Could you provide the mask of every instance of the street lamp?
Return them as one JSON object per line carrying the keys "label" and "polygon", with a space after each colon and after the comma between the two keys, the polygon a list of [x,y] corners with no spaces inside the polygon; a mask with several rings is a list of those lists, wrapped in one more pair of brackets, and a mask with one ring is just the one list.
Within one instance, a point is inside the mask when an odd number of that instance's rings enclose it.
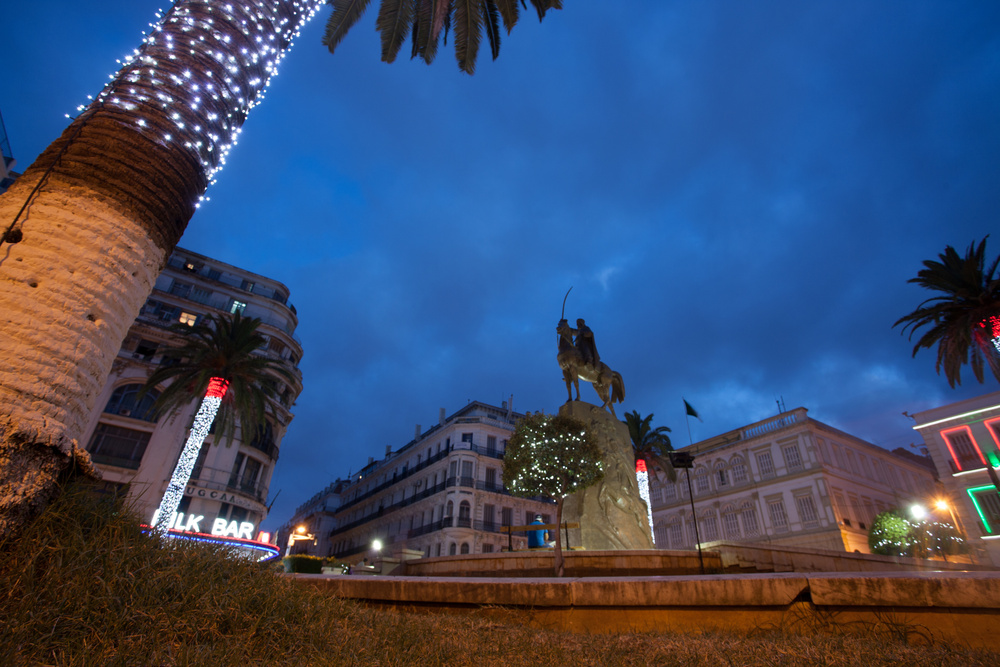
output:
{"label": "street lamp", "polygon": [[705,570],[695,508],[693,493],[690,478],[690,469],[693,468],[694,456],[688,452],[678,451],[670,451],[669,456],[671,464],[675,469],[678,468],[684,469],[686,477],[692,513],[692,519],[694,523],[695,535],[699,558],[700,570],[701,574],[705,574]]}
{"label": "street lamp", "polygon": [[311,540],[315,542],[315,535],[307,532],[308,528],[304,525],[299,525],[290,533],[286,549],[285,557],[286,556],[290,555],[290,550],[296,541]]}
{"label": "street lamp", "polygon": [[927,510],[923,506],[918,504],[913,504],[910,509],[910,512],[914,519],[920,521],[927,517]]}

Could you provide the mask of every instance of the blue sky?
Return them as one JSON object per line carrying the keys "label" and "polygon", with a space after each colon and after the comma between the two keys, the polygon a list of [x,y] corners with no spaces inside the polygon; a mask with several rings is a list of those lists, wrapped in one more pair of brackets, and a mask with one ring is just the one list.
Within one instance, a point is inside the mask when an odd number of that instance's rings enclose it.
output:
{"label": "blue sky", "polygon": [[[690,425],[696,441],[777,413],[776,401],[890,449],[920,440],[903,414],[999,389],[994,379],[980,386],[969,373],[958,391],[935,373],[933,352],[910,356],[911,345],[890,325],[929,295],[905,282],[949,244],[963,249],[1000,226],[1000,4],[968,1],[849,2],[636,0],[611,13],[607,3],[568,1],[541,24],[527,11],[493,63],[484,49],[474,78],[458,73],[451,50],[441,50],[437,62],[380,63],[373,8],[332,57],[320,43],[328,7],[308,26],[283,66],[183,239],[182,246],[280,280],[289,286],[299,314],[305,384],[270,490],[281,493],[265,526],[274,527],[325,484],[412,438],[415,424],[433,425],[442,406],[449,414],[474,399],[497,404],[513,394],[515,410],[556,411],[566,395],[555,357],[555,325],[568,287],[567,318],[586,317],[604,360],[625,377],[627,399],[619,414],[636,409],[673,429],[675,444],[687,444],[682,395],[703,415]],[[8,56],[0,74],[0,106],[16,159],[25,167],[61,132],[74,108],[97,90],[165,2],[111,0],[87,4],[55,0],[6,6],[0,34]],[[992,257],[1000,253],[1000,233],[987,246]]]}

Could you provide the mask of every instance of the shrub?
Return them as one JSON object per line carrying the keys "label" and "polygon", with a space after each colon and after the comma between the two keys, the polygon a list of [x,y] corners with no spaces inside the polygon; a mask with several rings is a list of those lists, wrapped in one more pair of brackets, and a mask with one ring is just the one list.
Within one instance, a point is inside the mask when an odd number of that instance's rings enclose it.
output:
{"label": "shrub", "polygon": [[321,573],[324,559],[317,556],[302,554],[297,554],[283,557],[284,571],[288,573],[300,573],[317,574]]}

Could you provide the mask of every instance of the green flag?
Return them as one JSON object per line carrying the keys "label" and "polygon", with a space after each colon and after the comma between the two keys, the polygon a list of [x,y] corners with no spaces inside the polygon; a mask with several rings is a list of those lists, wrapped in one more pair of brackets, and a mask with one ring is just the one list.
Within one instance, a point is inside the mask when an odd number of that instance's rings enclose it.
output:
{"label": "green flag", "polygon": [[699,415],[695,409],[685,400],[687,399],[682,399],[685,406],[686,414],[694,417],[702,421]]}

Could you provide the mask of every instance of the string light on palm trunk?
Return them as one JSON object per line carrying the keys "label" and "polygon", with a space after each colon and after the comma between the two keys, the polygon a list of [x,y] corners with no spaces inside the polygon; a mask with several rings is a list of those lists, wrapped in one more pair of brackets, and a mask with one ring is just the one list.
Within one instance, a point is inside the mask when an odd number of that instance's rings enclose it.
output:
{"label": "string light on palm trunk", "polygon": [[[231,149],[236,145],[242,126],[252,108],[261,103],[279,64],[307,24],[321,8],[325,0],[246,0],[229,3],[206,0],[177,1],[166,14],[156,13],[157,20],[136,51],[117,62],[122,65],[92,104],[132,117],[135,128],[162,144],[180,144],[202,168],[207,186],[213,184]],[[202,191],[199,202],[206,200]]]}
{"label": "string light on palm trunk", "polygon": [[649,490],[649,483],[647,466],[645,460],[639,458],[636,462],[636,474],[639,492],[640,496],[646,505],[648,522],[653,543],[655,544],[655,536],[653,533],[653,520],[651,508],[651,500]]}
{"label": "string light on palm trunk", "polygon": [[994,315],[987,318],[980,323],[980,327],[987,331],[986,336],[990,338],[997,351],[1000,352],[1000,315]]}
{"label": "string light on palm trunk", "polygon": [[228,382],[221,378],[210,378],[209,385],[195,418],[190,432],[159,506],[153,519],[154,530],[164,536],[172,526],[177,510],[182,499],[204,442],[208,435],[228,388]]}

